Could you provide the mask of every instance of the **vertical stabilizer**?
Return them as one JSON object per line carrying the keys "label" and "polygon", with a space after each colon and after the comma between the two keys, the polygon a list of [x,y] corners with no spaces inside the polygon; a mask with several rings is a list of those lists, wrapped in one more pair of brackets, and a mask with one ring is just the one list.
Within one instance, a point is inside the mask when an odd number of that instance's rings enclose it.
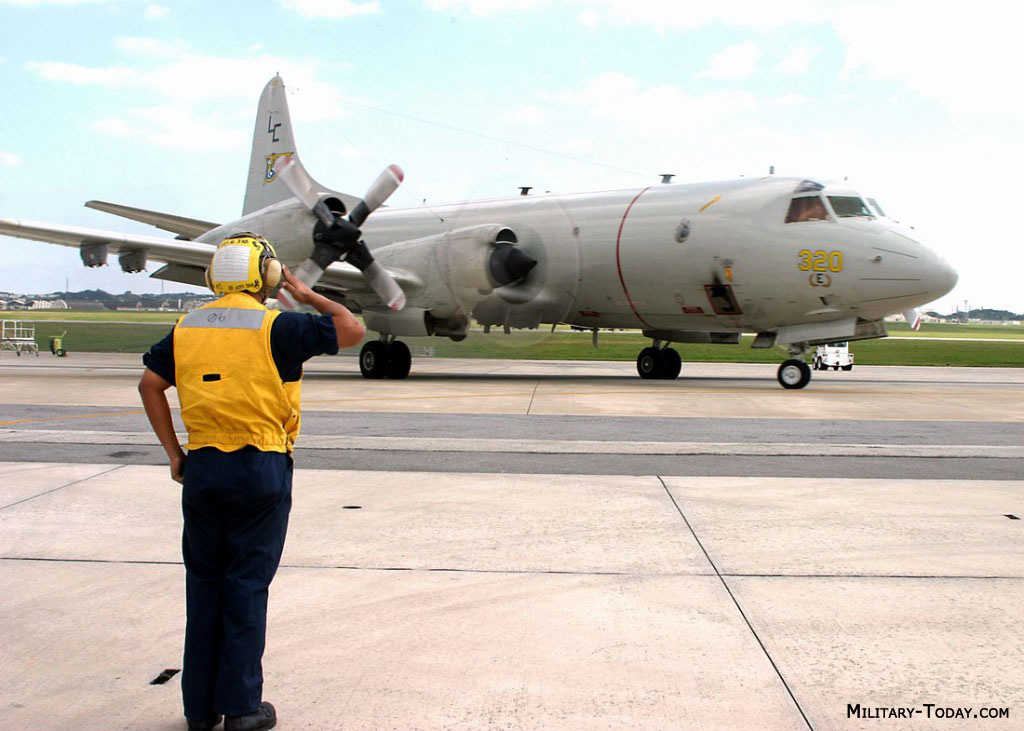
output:
{"label": "vertical stabilizer", "polygon": [[287,187],[277,179],[277,166],[283,157],[292,156],[297,164],[302,165],[298,159],[283,81],[279,75],[271,79],[264,88],[260,98],[255,124],[252,147],[242,216],[292,197]]}

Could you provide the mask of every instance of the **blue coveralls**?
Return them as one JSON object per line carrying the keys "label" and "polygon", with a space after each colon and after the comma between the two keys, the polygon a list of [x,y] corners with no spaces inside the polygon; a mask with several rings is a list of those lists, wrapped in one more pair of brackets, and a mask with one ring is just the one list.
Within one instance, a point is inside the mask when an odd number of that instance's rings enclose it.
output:
{"label": "blue coveralls", "polygon": [[[184,523],[182,546],[186,575],[186,625],[183,670],[181,678],[185,718],[206,720],[218,714],[243,715],[257,709],[262,700],[262,658],[265,642],[268,589],[278,567],[283,550],[291,502],[292,462],[290,455],[247,447],[232,453],[209,447],[190,452],[185,467],[182,500]],[[314,355],[337,353],[338,346],[331,316],[284,312],[274,321],[271,331],[271,353],[284,383],[301,379],[303,363]],[[175,381],[173,330],[143,357],[144,364],[173,385]]]}

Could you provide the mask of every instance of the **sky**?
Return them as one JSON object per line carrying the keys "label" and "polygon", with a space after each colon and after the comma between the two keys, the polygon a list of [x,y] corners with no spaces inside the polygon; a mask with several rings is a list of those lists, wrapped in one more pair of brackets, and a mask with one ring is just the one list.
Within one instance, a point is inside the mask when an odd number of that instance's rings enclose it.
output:
{"label": "sky", "polygon": [[[960,272],[959,286],[933,307],[943,313],[967,306],[1024,311],[1024,257],[1017,196],[1024,145],[1024,96],[1018,79],[1024,56],[1015,4],[985,0],[964,3],[791,0],[685,3],[649,0],[164,0],[0,0],[0,72],[6,88],[0,110],[0,216],[159,236],[157,229],[82,207],[91,198],[223,223],[240,215],[257,101],[264,84],[278,72],[286,84],[298,149],[308,170],[326,186],[359,195],[390,162],[402,165],[407,179],[390,203],[401,206],[516,194],[522,184],[553,193],[644,187],[670,172],[682,183],[767,174],[848,181],[907,225]],[[0,291],[31,293],[89,289],[142,292],[181,291],[187,287],[120,272],[118,265],[87,270],[74,249],[1,237]]]}

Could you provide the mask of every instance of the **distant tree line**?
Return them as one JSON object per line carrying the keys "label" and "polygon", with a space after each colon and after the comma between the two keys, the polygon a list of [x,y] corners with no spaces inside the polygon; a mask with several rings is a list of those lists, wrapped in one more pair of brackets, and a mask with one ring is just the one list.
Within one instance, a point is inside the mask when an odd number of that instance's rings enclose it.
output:
{"label": "distant tree line", "polygon": [[962,310],[951,314],[941,314],[937,312],[931,311],[927,313],[929,316],[950,321],[955,321],[963,319],[994,321],[1011,321],[1024,320],[1024,315],[1005,310],[1001,310],[984,308],[972,309],[965,313]]}

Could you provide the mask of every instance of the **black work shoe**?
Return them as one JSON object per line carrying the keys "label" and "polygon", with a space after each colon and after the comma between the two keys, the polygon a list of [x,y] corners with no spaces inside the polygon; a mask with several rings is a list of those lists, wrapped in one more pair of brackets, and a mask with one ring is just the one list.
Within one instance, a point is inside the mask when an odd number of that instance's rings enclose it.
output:
{"label": "black work shoe", "polygon": [[275,727],[277,718],[274,706],[268,702],[262,702],[257,710],[251,713],[239,716],[227,715],[224,722],[224,731],[268,731]]}
{"label": "black work shoe", "polygon": [[222,720],[222,715],[217,715],[210,720],[204,720],[186,719],[188,731],[212,731]]}

